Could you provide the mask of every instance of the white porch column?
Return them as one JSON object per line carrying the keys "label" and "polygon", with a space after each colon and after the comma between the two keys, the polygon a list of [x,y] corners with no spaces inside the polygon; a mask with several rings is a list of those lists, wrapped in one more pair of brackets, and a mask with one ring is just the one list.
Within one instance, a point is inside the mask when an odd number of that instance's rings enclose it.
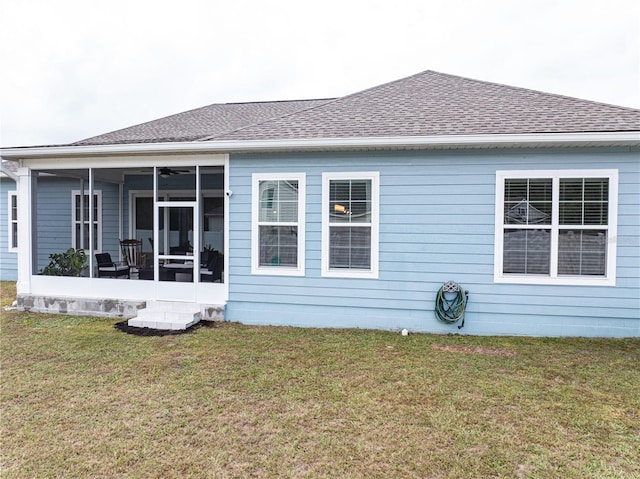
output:
{"label": "white porch column", "polygon": [[232,190],[230,188],[230,166],[229,155],[227,154],[224,159],[224,219],[223,217],[224,225],[224,274],[225,296],[224,298],[225,304],[228,300],[229,286],[230,254],[229,256],[230,248],[230,202],[232,194]]}
{"label": "white porch column", "polygon": [[36,214],[36,210],[32,211],[32,205],[36,205],[37,185],[36,187],[37,173],[33,173],[29,168],[20,167],[16,173],[17,179],[16,183],[18,214],[18,250],[17,254],[18,280],[16,285],[18,294],[27,294],[31,293],[32,258],[37,256],[37,244],[34,240],[35,235],[34,230],[37,221]]}

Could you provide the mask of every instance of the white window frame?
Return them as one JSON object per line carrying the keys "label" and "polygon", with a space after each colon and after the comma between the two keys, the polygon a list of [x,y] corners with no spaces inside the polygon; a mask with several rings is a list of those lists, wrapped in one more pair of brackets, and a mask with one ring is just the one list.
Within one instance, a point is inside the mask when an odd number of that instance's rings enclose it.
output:
{"label": "white window frame", "polygon": [[[323,172],[322,177],[322,239],[321,276],[326,277],[374,279],[379,278],[379,194],[380,184],[378,171],[364,171],[362,172]],[[369,269],[334,269],[330,268],[329,256],[330,240],[330,213],[329,209],[330,203],[330,184],[331,180],[371,180],[371,221],[370,225],[371,231],[371,249],[370,253],[371,263]]]}
{"label": "white window frame", "polygon": [[[251,263],[251,273],[256,275],[305,276],[305,229],[306,173],[253,173],[252,178],[252,218]],[[298,181],[298,213],[297,222],[284,223],[279,221],[278,226],[297,226],[297,267],[277,265],[271,266],[260,266],[259,226],[263,224],[259,219],[260,196],[259,187],[261,181]]]}
{"label": "white window frame", "polygon": [[[557,285],[615,286],[616,280],[617,213],[618,209],[618,169],[587,169],[585,170],[514,170],[496,171],[494,274],[494,283]],[[606,253],[607,261],[605,276],[574,276],[558,275],[558,253],[559,231],[570,227],[559,226],[559,184],[561,179],[568,178],[608,178],[609,182],[608,215],[608,225],[597,225],[593,229],[607,229],[607,244]],[[550,273],[546,275],[503,274],[503,231],[510,226],[504,224],[504,185],[506,179],[543,179],[552,179],[552,218],[551,225],[545,228],[551,229],[551,241],[550,252],[551,258]],[[572,229],[592,229],[589,226],[572,225]]]}
{"label": "white window frame", "polygon": [[[97,248],[94,253],[102,253],[102,190],[94,190],[93,193],[97,198],[97,218],[92,218],[97,224],[97,233],[98,237],[96,242]],[[80,190],[73,190],[71,196],[71,210],[72,208],[71,220],[72,240],[71,247],[75,247],[77,243],[76,230],[76,224],[80,222],[81,226],[84,222],[84,219],[77,220],[75,205],[77,196],[80,196],[81,192]],[[87,189],[83,191],[84,195],[89,196],[89,190]],[[90,246],[88,237],[86,240],[88,245]],[[86,252],[90,251],[90,248],[85,248]],[[91,206],[91,202],[89,202],[89,207]]]}
{"label": "white window frame", "polygon": [[[13,245],[13,229],[15,224],[17,232],[18,219],[17,214],[18,200],[17,195],[17,191],[8,191],[8,214],[7,218],[8,230],[8,252],[18,252],[18,238],[16,238],[16,243],[17,244]],[[13,208],[12,206],[15,200],[16,208],[16,219],[12,219]]]}

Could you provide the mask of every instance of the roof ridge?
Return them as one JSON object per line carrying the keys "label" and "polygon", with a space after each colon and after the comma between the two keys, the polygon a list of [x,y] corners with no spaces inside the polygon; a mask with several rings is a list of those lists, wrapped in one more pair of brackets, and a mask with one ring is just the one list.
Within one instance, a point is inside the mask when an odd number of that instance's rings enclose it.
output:
{"label": "roof ridge", "polygon": [[[439,72],[431,70],[428,70],[412,76],[418,77],[425,73],[432,73],[442,77],[456,78],[470,82],[495,86],[512,90],[535,93],[573,101],[576,101],[616,108],[627,111],[636,112],[640,112],[640,109],[609,103],[591,100],[562,94],[544,91],[526,87],[522,87],[506,84],[485,80],[483,80],[457,75]],[[412,78],[410,77],[406,77],[405,79]]]}
{"label": "roof ridge", "polygon": [[440,73],[432,70],[426,70],[421,72],[410,75],[399,79],[393,80],[366,88],[335,99],[336,101],[346,99],[354,96],[363,94],[370,91],[375,90],[397,83],[403,82],[412,78],[421,76],[427,73],[434,73],[438,74]]}
{"label": "roof ridge", "polygon": [[[257,126],[274,120],[288,117],[305,111],[309,111],[316,108],[322,107],[330,103],[332,103],[340,99],[342,97],[337,97],[328,99],[323,103],[294,111],[286,114],[273,116],[273,117],[247,125],[242,126],[235,129],[225,132],[221,135],[211,135],[204,137],[195,139],[192,141],[210,141],[215,139],[220,136],[224,136],[233,133],[241,131],[245,129]],[[290,101],[288,102],[301,101],[325,101],[322,99],[315,100],[284,100],[283,102]],[[272,103],[278,103],[277,101]]]}
{"label": "roof ridge", "polygon": [[278,100],[252,101],[231,102],[219,103],[215,103],[206,106],[221,105],[244,105],[263,104],[270,103],[268,104],[279,103],[307,102],[318,101],[331,101],[337,98],[311,98],[309,99],[300,99]]}

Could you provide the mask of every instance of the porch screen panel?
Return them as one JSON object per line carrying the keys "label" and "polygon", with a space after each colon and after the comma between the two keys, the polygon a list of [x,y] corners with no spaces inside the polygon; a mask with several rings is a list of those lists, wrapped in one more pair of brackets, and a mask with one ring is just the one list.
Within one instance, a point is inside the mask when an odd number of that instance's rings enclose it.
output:
{"label": "porch screen panel", "polygon": [[204,196],[202,206],[202,212],[203,216],[202,221],[202,233],[203,235],[201,243],[205,248],[214,249],[220,251],[224,251],[224,198],[221,196]]}

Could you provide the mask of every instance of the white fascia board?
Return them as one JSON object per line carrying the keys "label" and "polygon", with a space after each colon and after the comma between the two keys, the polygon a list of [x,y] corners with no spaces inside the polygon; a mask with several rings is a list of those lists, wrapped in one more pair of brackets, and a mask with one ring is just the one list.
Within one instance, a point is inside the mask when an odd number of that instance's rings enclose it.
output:
{"label": "white fascia board", "polygon": [[140,155],[175,153],[206,153],[217,152],[221,153],[296,150],[384,149],[405,148],[471,148],[569,146],[640,146],[640,131],[625,132],[555,133],[506,134],[484,135],[451,135],[408,137],[327,138],[297,139],[274,140],[204,141],[160,143],[145,143],[106,145],[62,146],[11,148],[2,149],[2,157],[10,159],[23,159],[57,157]]}

